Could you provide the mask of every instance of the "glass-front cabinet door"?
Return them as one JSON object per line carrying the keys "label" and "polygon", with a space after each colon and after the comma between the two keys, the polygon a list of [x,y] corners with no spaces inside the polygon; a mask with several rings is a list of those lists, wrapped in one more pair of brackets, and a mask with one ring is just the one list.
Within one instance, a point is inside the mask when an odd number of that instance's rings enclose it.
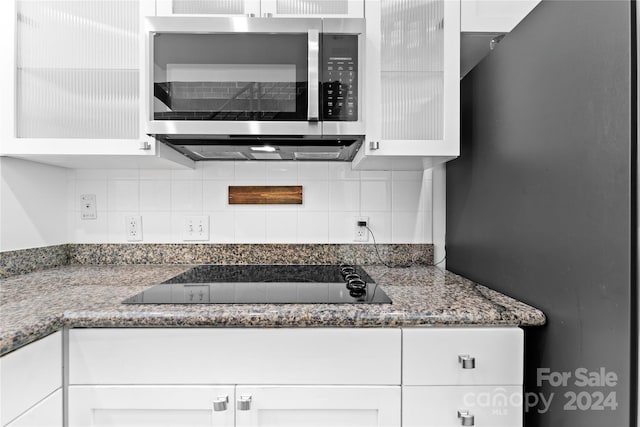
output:
{"label": "glass-front cabinet door", "polygon": [[260,16],[260,0],[156,0],[156,14],[159,16],[182,15],[230,16]]}
{"label": "glass-front cabinet door", "polygon": [[425,169],[438,162],[449,160],[459,154],[459,2],[446,0],[367,0],[366,5],[367,44],[366,49],[366,139],[364,148],[354,162],[358,169],[389,167],[413,169]]}
{"label": "glass-front cabinet door", "polygon": [[344,18],[364,18],[364,0],[156,0],[157,16],[182,15],[232,16],[279,17],[321,17]]}

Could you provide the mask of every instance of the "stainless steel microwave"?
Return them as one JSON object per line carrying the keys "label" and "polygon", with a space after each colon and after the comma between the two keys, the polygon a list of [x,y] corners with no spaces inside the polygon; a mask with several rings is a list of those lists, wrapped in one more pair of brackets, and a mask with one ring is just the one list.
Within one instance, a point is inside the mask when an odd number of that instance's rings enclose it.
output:
{"label": "stainless steel microwave", "polygon": [[363,19],[252,18],[248,17],[155,17],[146,19],[146,46],[147,70],[145,86],[147,104],[146,133],[165,141],[188,140],[225,140],[227,145],[236,138],[288,139],[300,137],[323,140],[364,135],[363,78],[365,24]]}

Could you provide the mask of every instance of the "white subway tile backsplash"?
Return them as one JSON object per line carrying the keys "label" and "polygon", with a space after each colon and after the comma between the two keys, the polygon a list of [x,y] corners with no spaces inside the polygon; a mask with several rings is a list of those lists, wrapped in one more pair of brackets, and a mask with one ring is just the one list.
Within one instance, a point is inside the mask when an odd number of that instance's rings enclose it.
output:
{"label": "white subway tile backsplash", "polygon": [[298,243],[329,243],[329,213],[326,211],[320,211],[316,212],[310,211],[298,211]]}
{"label": "white subway tile backsplash", "polygon": [[266,241],[270,243],[297,243],[297,212],[293,211],[266,211]]}
{"label": "white subway tile backsplash", "polygon": [[264,185],[266,182],[266,162],[239,161],[235,163],[235,182],[242,182],[247,181],[255,183],[252,185]]}
{"label": "white subway tile backsplash", "polygon": [[424,212],[416,211],[405,212],[403,211],[394,211],[392,214],[392,243],[419,243],[424,242],[425,235],[424,230],[425,216]]}
{"label": "white subway tile backsplash", "polygon": [[109,211],[139,211],[139,180],[109,180],[107,185],[108,189],[108,197],[107,201]]}
{"label": "white subway tile backsplash", "polygon": [[175,181],[178,180],[201,180],[203,177],[203,168],[198,168],[194,169],[171,169],[171,179]]}
{"label": "white subway tile backsplash", "polygon": [[108,177],[108,169],[76,169],[76,179],[81,180],[106,180]]}
{"label": "white subway tile backsplash", "polygon": [[205,215],[209,215],[210,219],[210,243],[236,243],[235,234],[235,213],[232,211],[225,211],[223,212],[219,211],[217,212],[205,212]]}
{"label": "white subway tile backsplash", "polygon": [[84,194],[96,194],[96,207],[98,211],[106,211],[109,209],[108,202],[107,180],[79,180],[75,182],[75,193],[74,198],[71,204],[74,211],[80,211],[80,196]]}
{"label": "white subway tile backsplash", "polygon": [[226,182],[216,181],[204,181],[203,186],[203,209],[206,211],[221,211],[230,208],[228,201],[228,185]]}
{"label": "white subway tile backsplash", "polygon": [[417,181],[421,181],[423,177],[423,171],[392,171],[392,179],[395,180],[404,180]]}
{"label": "white subway tile backsplash", "polygon": [[109,242],[108,223],[108,216],[106,212],[99,212],[97,214],[97,219],[93,220],[80,220],[80,213],[75,213],[75,223],[74,227],[75,243],[86,243],[105,242]]}
{"label": "white subway tile backsplash", "polygon": [[139,169],[140,180],[171,180],[171,170],[167,169]]}
{"label": "white subway tile backsplash", "polygon": [[292,185],[298,180],[298,167],[296,162],[282,161],[284,162],[270,162],[266,163],[266,182],[272,185]]}
{"label": "white subway tile backsplash", "polygon": [[141,211],[140,214],[142,218],[143,241],[146,243],[177,243],[180,241],[174,241],[172,234],[172,216],[170,213],[150,212]]}
{"label": "white subway tile backsplash", "polygon": [[165,180],[144,180],[140,182],[140,210],[142,211],[159,212],[171,210],[171,181]]}
{"label": "white subway tile backsplash", "polygon": [[329,181],[303,181],[299,183],[303,188],[303,204],[300,208],[303,210],[316,211],[327,210],[329,194]]}
{"label": "white subway tile backsplash", "polygon": [[353,243],[355,235],[355,217],[359,216],[359,212],[349,211],[337,211],[333,212],[329,212],[329,239],[331,243]]}
{"label": "white subway tile backsplash", "polygon": [[363,171],[359,173],[362,180],[391,180],[392,175],[390,171]]}
{"label": "white subway tile backsplash", "polygon": [[249,243],[266,243],[266,213],[263,209],[262,211],[252,211],[236,212],[235,217],[235,224],[234,229],[236,242]]}
{"label": "white subway tile backsplash", "polygon": [[352,170],[350,163],[340,162],[329,162],[328,165],[329,179],[337,181],[348,180],[359,180],[361,172]]}
{"label": "white subway tile backsplash", "polygon": [[[369,217],[369,226],[375,237],[376,243],[384,242],[386,243],[391,242],[392,234],[392,212],[384,212],[368,211],[362,210],[361,216]],[[368,243],[373,243],[373,239],[370,233]]]}
{"label": "white subway tile backsplash", "polygon": [[298,162],[298,178],[300,181],[323,180],[329,180],[329,167],[327,162]]}
{"label": "white subway tile backsplash", "polygon": [[194,213],[198,213],[202,211],[203,207],[203,181],[173,181],[171,184],[171,211],[186,211]]}
{"label": "white subway tile backsplash", "polygon": [[392,206],[393,211],[418,211],[423,210],[424,205],[422,201],[422,181],[393,181],[392,186]]}
{"label": "white subway tile backsplash", "polygon": [[[183,243],[184,216],[205,214],[210,216],[210,243],[352,243],[354,236],[354,217],[362,215],[370,217],[370,225],[379,243],[431,243],[431,210],[432,184],[430,172],[400,171],[353,171],[349,162],[269,162],[215,161],[197,163],[195,170],[181,169],[100,170],[78,169],[67,174],[67,208],[69,212],[72,242],[126,242],[124,218],[127,214],[142,216],[144,243]],[[228,205],[228,185],[303,185],[303,205]],[[80,194],[96,194],[99,220],[79,222]]]}
{"label": "white subway tile backsplash", "polygon": [[329,186],[329,211],[360,211],[360,182],[356,181],[330,181]]}
{"label": "white subway tile backsplash", "polygon": [[107,172],[107,178],[110,180],[138,180],[140,176],[138,169],[109,169]]}
{"label": "white subway tile backsplash", "polygon": [[391,181],[363,181],[361,183],[361,211],[391,211]]}
{"label": "white subway tile backsplash", "polygon": [[206,180],[221,180],[232,181],[235,176],[235,162],[231,161],[208,161],[204,162],[198,163],[198,165],[202,164],[201,169],[202,167],[203,177]]}

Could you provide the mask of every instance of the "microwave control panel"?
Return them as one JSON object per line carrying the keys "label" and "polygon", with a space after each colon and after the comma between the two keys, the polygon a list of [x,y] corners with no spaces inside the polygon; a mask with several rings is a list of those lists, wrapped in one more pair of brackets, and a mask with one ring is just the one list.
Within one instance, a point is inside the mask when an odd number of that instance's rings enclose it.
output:
{"label": "microwave control panel", "polygon": [[322,120],[329,121],[358,121],[358,35],[351,35],[322,34],[322,94],[321,98],[322,110]]}

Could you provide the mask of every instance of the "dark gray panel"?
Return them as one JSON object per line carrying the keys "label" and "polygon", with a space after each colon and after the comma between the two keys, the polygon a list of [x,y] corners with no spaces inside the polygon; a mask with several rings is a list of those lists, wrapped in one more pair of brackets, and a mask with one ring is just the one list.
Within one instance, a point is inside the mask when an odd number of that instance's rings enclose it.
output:
{"label": "dark gray panel", "polygon": [[[630,425],[630,333],[631,240],[630,133],[630,1],[544,1],[517,29],[505,38],[496,50],[462,81],[462,157],[447,164],[447,268],[541,308],[549,318],[548,326],[527,331],[526,392],[554,396],[550,409],[542,414],[543,404],[530,409],[526,417],[527,426],[624,427]],[[566,392],[615,392],[619,406],[614,410],[565,410]],[[601,366],[619,376],[616,387],[575,387],[575,369],[598,370]],[[573,373],[566,387],[536,386],[536,372],[540,368]]]}

